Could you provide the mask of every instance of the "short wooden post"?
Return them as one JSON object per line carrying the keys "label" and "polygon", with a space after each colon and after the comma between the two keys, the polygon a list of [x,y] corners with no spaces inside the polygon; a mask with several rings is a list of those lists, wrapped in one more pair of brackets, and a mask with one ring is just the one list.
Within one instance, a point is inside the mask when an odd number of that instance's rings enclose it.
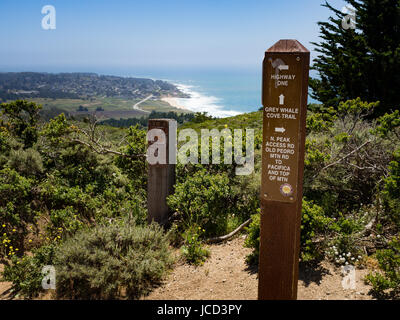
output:
{"label": "short wooden post", "polygon": [[[169,213],[169,209],[166,202],[166,198],[173,193],[173,187],[175,183],[176,151],[176,136],[177,124],[175,120],[169,119],[149,119],[148,126],[148,136],[149,150],[156,153],[156,158],[164,158],[156,163],[149,161],[150,157],[155,155],[148,152],[147,158],[149,163],[148,168],[148,184],[147,188],[148,192],[147,200],[148,214],[148,222],[151,223],[153,221],[163,225],[168,221]],[[154,130],[155,134],[149,135],[154,128],[162,131]],[[150,147],[157,142],[157,148]]]}
{"label": "short wooden post", "polygon": [[276,44],[266,51],[263,66],[263,77],[262,100],[264,109],[263,114],[263,137],[261,199],[261,219],[260,242],[258,299],[263,300],[270,300],[274,299],[287,300],[297,299],[298,271],[301,217],[305,143],[305,128],[307,105],[310,52],[296,40],[280,40]]}

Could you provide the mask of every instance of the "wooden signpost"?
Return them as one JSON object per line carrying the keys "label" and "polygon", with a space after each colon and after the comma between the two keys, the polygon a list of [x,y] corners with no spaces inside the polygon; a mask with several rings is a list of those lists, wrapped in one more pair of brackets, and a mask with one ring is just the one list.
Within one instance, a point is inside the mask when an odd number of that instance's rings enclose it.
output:
{"label": "wooden signpost", "polygon": [[297,299],[298,266],[302,199],[302,186],[304,166],[305,138],[305,128],[307,105],[310,52],[296,40],[281,40],[266,51],[263,66],[263,76],[262,103],[264,108],[263,117],[263,137],[261,199],[261,217],[258,296],[259,300],[283,299],[287,300]]}
{"label": "wooden signpost", "polygon": [[149,119],[148,124],[148,130],[158,129],[158,130],[162,131],[163,135],[151,137],[155,140],[148,143],[150,145],[157,141],[157,146],[156,151],[157,163],[151,163],[148,157],[148,183],[147,187],[148,191],[147,201],[148,211],[148,222],[150,223],[154,221],[162,225],[167,222],[169,215],[169,210],[166,199],[169,195],[173,193],[175,181],[176,153],[176,139],[177,121],[170,119]]}

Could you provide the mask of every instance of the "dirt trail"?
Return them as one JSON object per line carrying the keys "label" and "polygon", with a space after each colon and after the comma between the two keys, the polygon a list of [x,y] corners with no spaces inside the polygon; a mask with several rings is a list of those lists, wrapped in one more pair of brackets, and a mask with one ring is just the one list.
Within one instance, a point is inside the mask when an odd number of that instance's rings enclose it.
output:
{"label": "dirt trail", "polygon": [[[0,282],[0,300],[4,299],[7,292],[10,288],[11,287],[11,283],[9,282]],[[3,272],[4,268],[4,267],[1,263],[0,265],[0,275]]]}
{"label": "dirt trail", "polygon": [[[222,244],[209,246],[211,257],[200,267],[190,266],[181,262],[177,264],[162,286],[155,289],[146,299],[163,299],[180,300],[189,299],[193,300],[212,299],[252,300],[257,298],[257,288],[258,284],[257,271],[249,268],[245,262],[245,257],[251,250],[243,247],[244,238],[239,237]],[[368,270],[356,270],[356,285],[355,290],[343,290],[341,270],[328,263],[324,262],[316,270],[302,266],[300,268],[298,292],[298,299],[315,300],[365,300],[373,299],[368,294],[370,287],[364,284],[363,277],[367,274]]]}
{"label": "dirt trail", "polygon": [[[245,258],[252,250],[243,247],[244,237],[238,237],[230,241],[221,244],[208,246],[212,256],[201,266],[195,267],[178,261],[175,266],[162,285],[155,289],[144,299],[161,300],[247,300],[257,300],[257,288],[258,284],[257,269],[249,268],[245,262]],[[356,270],[356,290],[345,290],[342,286],[342,277],[340,269],[324,261],[318,268],[311,268],[300,265],[298,293],[298,299],[317,300],[368,300],[373,298],[368,293],[370,287],[364,284],[362,279],[369,272],[365,270]],[[4,295],[10,287],[11,283],[0,282],[0,299],[8,299],[8,294]],[[44,294],[38,299],[52,299],[52,295]],[[0,272],[3,268],[0,264]]]}

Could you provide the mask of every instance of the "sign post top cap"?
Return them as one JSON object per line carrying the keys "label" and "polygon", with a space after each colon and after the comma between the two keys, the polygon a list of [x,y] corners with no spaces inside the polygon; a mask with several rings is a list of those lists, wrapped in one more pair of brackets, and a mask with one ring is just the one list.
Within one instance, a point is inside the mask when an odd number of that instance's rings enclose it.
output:
{"label": "sign post top cap", "polygon": [[149,121],[153,121],[168,122],[176,122],[176,120],[174,119],[158,118],[151,118],[153,119],[149,119]]}
{"label": "sign post top cap", "polygon": [[277,42],[265,52],[268,53],[309,53],[309,50],[302,45],[299,41],[292,39],[282,39]]}

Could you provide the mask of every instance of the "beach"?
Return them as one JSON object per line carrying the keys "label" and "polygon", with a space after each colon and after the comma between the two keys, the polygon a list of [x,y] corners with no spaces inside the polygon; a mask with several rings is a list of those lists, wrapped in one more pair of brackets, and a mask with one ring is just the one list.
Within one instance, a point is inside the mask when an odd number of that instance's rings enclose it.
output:
{"label": "beach", "polygon": [[194,86],[180,83],[176,83],[170,82],[177,86],[180,91],[190,96],[190,98],[166,97],[161,98],[161,100],[167,102],[173,107],[194,112],[205,112],[212,116],[217,117],[227,117],[234,116],[243,113],[235,110],[228,110],[224,109],[221,98],[212,95],[208,95],[203,93],[198,90],[199,88]]}
{"label": "beach", "polygon": [[190,110],[186,108],[179,102],[178,98],[174,97],[170,97],[168,96],[166,97],[162,97],[161,100],[165,102],[166,102],[173,107],[184,110],[189,111],[191,111]]}

